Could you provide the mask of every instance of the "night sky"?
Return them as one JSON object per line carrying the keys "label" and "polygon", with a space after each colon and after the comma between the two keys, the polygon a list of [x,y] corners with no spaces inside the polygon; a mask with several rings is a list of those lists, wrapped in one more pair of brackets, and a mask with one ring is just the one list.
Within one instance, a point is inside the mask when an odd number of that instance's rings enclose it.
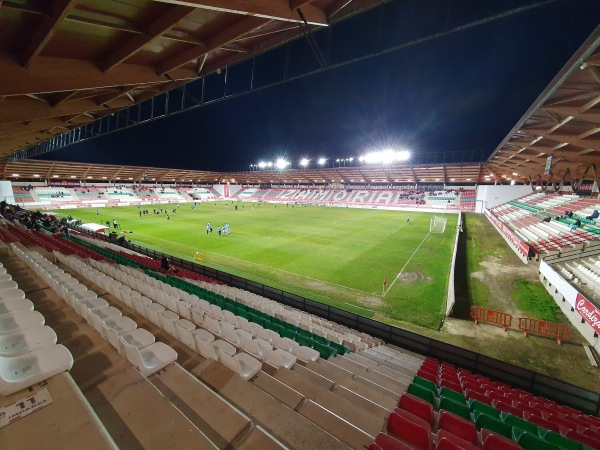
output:
{"label": "night sky", "polygon": [[[236,170],[242,166],[282,156],[296,162],[302,157],[317,158],[324,155],[330,159],[356,157],[366,151],[388,147],[406,147],[414,153],[472,151],[486,159],[600,22],[600,0],[559,0],[545,5],[364,60],[219,102],[191,111],[98,138],[44,155],[42,159],[208,170]],[[370,29],[370,36],[381,34],[387,43],[402,44],[522,5],[542,2],[507,0],[456,0],[418,1],[398,0],[386,5],[386,14],[368,13],[333,27],[334,43],[326,48],[324,35],[315,35],[333,63],[351,56],[370,43],[356,37]],[[262,67],[267,76],[280,70],[276,62],[271,63],[266,56]],[[315,64],[313,54],[305,52],[296,61]]]}

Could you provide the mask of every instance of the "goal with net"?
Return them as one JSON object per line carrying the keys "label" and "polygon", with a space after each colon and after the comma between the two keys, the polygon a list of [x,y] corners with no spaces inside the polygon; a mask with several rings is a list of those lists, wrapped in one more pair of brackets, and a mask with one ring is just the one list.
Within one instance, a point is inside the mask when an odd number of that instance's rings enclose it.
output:
{"label": "goal with net", "polygon": [[447,219],[437,216],[433,216],[430,221],[430,233],[444,233],[446,226]]}

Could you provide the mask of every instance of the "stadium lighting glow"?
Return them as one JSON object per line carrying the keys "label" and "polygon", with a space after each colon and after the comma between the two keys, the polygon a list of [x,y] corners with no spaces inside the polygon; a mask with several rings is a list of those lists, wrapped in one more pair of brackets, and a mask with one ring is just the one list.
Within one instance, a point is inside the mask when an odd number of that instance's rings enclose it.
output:
{"label": "stadium lighting glow", "polygon": [[310,161],[310,160],[306,158],[302,158],[300,161],[300,165],[303,167],[307,167]]}
{"label": "stadium lighting glow", "polygon": [[320,159],[319,157],[318,164],[320,165],[324,165],[326,163],[327,159],[323,157],[321,157]]}
{"label": "stadium lighting glow", "polygon": [[390,164],[396,162],[407,161],[410,157],[410,153],[405,150],[398,151],[387,149],[386,150],[368,153],[360,157],[359,161],[371,164]]}
{"label": "stadium lighting glow", "polygon": [[11,176],[16,177],[20,176],[18,175],[20,174],[14,173],[12,174],[11,175]]}
{"label": "stadium lighting glow", "polygon": [[59,178],[59,175],[53,175],[53,178]]}
{"label": "stadium lighting glow", "polygon": [[289,162],[282,158],[278,158],[275,164],[276,169],[282,170],[286,168],[289,164]]}
{"label": "stadium lighting glow", "polygon": [[38,174],[34,174],[33,177],[38,178],[41,176]]}
{"label": "stadium lighting glow", "polygon": [[267,167],[272,167],[273,165],[273,163],[269,161],[267,164]]}
{"label": "stadium lighting glow", "polygon": [[267,167],[267,163],[263,161],[262,161],[258,163],[258,167],[262,169],[265,169],[263,168]]}

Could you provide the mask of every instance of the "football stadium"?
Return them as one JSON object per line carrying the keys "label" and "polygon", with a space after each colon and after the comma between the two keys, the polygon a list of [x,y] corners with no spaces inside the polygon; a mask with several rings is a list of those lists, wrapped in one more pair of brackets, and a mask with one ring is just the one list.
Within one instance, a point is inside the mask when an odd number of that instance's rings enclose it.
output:
{"label": "football stadium", "polygon": [[[600,449],[600,6],[592,0],[500,2],[416,2],[401,0],[0,0],[0,440],[6,449],[161,449],[173,447],[207,449]],[[357,120],[348,125],[341,96],[359,104]],[[385,84],[389,99],[379,98],[360,81],[372,76],[371,85]],[[473,65],[453,60],[455,46],[463,48]],[[253,148],[278,147],[264,157]],[[353,89],[326,93],[349,82]],[[387,85],[403,84],[402,96]],[[319,146],[301,156],[296,149]],[[395,128],[404,129],[402,138],[393,138]],[[402,112],[385,110],[390,101]],[[418,133],[405,131],[420,121]]]}

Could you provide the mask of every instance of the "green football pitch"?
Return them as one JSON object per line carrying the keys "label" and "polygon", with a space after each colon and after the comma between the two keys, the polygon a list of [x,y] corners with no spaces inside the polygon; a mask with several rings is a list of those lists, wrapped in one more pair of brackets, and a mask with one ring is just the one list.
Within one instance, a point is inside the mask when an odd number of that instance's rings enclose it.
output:
{"label": "green football pitch", "polygon": [[[137,206],[63,210],[59,213],[90,222],[102,224],[115,218],[133,243],[192,261],[197,251],[204,257],[203,264],[346,310],[381,320],[405,322],[436,329],[440,326],[443,315],[457,221],[457,214],[445,214],[447,225],[444,234],[429,234],[431,214],[384,210],[260,204],[230,202],[227,209],[224,202],[210,203],[203,202],[193,209],[192,204],[164,205],[169,212],[170,220],[163,214],[153,215],[154,205],[143,206],[150,214],[140,216]],[[230,224],[231,234],[219,237],[217,227],[226,223]],[[210,221],[214,232],[207,234],[206,226]]]}

